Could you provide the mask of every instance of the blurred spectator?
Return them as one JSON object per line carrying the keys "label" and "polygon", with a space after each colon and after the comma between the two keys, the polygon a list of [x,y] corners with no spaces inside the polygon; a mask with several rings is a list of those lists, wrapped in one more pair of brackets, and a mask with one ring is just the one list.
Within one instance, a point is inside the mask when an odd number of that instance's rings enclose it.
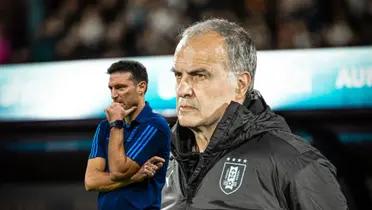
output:
{"label": "blurred spectator", "polygon": [[[32,1],[26,4],[23,0],[13,0],[12,3],[1,1],[0,18],[7,20],[0,34],[1,63],[61,60],[70,59],[112,57],[154,55],[172,54],[174,50],[178,32],[192,22],[209,17],[219,17],[238,22],[247,28],[255,39],[258,49],[280,49],[366,45],[372,45],[372,0],[366,0],[323,1],[317,0],[237,0],[233,1],[213,0],[191,0],[187,1],[179,0],[84,0],[80,1],[70,0],[54,1],[46,0]],[[24,11],[28,4],[39,4],[33,8],[43,9],[38,16],[43,16],[40,26],[34,27],[30,33],[18,33],[34,26],[26,21],[34,11]],[[10,11],[14,14],[21,14],[27,18],[9,19]]]}
{"label": "blurred spectator", "polygon": [[345,21],[341,20],[338,20],[330,26],[325,32],[325,40],[327,45],[334,46],[347,46],[352,44],[353,39],[354,35],[353,32],[350,27]]}
{"label": "blurred spectator", "polygon": [[75,48],[76,49],[77,48],[79,40],[78,36],[79,28],[79,24],[77,23],[75,23],[68,31],[64,37],[56,43],[56,55],[58,59],[74,59]]}
{"label": "blurred spectator", "polygon": [[36,40],[34,41],[31,47],[31,57],[32,61],[48,61],[55,60],[55,50],[54,50],[56,43],[58,40],[64,27],[64,23],[62,20],[55,16],[51,16],[44,20],[45,21],[41,24],[41,28],[36,36]]}
{"label": "blurred spectator", "polygon": [[245,28],[249,29],[251,35],[255,41],[256,47],[259,49],[270,49],[271,47],[271,36],[270,29],[263,17],[263,16],[258,15],[251,18],[246,18],[245,22],[244,23]]}
{"label": "blurred spectator", "polygon": [[125,39],[127,31],[126,25],[122,23],[125,21],[123,17],[119,16],[112,22],[107,26],[107,33],[105,34],[104,43],[104,50],[102,56],[103,57],[122,57],[126,55],[125,48]]}
{"label": "blurred spectator", "polygon": [[0,64],[9,62],[11,51],[10,40],[6,34],[3,23],[1,21],[0,23]]}
{"label": "blurred spectator", "polygon": [[310,35],[310,33],[304,21],[302,20],[291,20],[289,21],[281,21],[278,26],[278,48],[308,48],[313,47],[312,42]]}

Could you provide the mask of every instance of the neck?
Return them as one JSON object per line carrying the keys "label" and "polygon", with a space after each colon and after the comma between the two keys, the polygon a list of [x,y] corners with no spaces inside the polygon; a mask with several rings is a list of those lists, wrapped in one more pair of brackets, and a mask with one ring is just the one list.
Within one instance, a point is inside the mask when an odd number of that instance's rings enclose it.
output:
{"label": "neck", "polygon": [[196,141],[197,150],[200,152],[204,152],[208,145],[215,129],[219,121],[219,120],[212,125],[195,128],[191,128],[191,129],[194,134]]}
{"label": "neck", "polygon": [[137,107],[132,113],[127,116],[125,120],[127,123],[131,123],[135,118],[136,120],[136,118],[143,109],[145,107],[145,103],[144,99],[142,100],[140,100],[140,101],[137,106]]}

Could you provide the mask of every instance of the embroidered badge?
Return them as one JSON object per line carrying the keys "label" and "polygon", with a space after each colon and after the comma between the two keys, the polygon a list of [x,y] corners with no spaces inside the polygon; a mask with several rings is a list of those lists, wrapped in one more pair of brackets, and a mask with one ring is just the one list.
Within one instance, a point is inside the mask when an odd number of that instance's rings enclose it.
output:
{"label": "embroidered badge", "polygon": [[221,175],[219,184],[222,191],[223,192],[227,195],[231,194],[235,192],[239,189],[241,185],[243,180],[246,167],[247,160],[245,160],[227,157],[226,162],[225,161],[224,166]]}

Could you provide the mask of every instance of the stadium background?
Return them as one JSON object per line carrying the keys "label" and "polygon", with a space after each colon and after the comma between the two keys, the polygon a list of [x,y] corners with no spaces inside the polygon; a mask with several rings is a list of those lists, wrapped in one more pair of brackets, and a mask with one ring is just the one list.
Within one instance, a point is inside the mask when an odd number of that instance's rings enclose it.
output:
{"label": "stadium background", "polygon": [[[177,35],[181,29],[196,21],[209,17],[222,17],[239,23],[251,32],[259,50],[263,55],[286,52],[303,53],[297,49],[322,48],[319,52],[328,48],[339,50],[346,49],[368,49],[372,42],[372,1],[368,0],[302,0],[236,0],[232,1],[200,0],[130,0],[126,1],[114,0],[65,0],[61,1],[43,0],[1,0],[0,6],[0,82],[4,83],[3,79],[17,71],[21,77],[45,65],[70,65],[71,60],[91,59],[83,62],[92,63],[97,59],[106,58],[116,59],[126,57],[172,55],[177,42]],[[0,175],[0,209],[95,209],[97,194],[84,192],[83,181],[86,162],[92,136],[96,125],[102,115],[68,118],[45,117],[37,119],[19,115],[12,117],[5,115],[18,110],[4,109],[5,92],[10,96],[25,86],[22,82],[14,89],[4,89],[8,86],[0,84],[0,148],[2,165]],[[276,110],[286,118],[293,130],[304,137],[323,152],[338,168],[340,181],[350,202],[350,209],[370,209],[372,190],[372,107],[367,96],[371,96],[372,86],[371,79],[366,79],[365,88],[355,96],[349,91],[351,100],[361,98],[361,106],[330,107],[324,108],[310,107],[299,109],[292,107]],[[368,72],[360,77],[371,77],[371,66],[368,62],[368,54],[372,58],[371,49],[363,58],[363,62],[368,64],[362,72]],[[165,112],[171,125],[176,121],[172,112]],[[23,100],[39,100],[37,93]],[[40,82],[48,81],[48,72],[44,70],[45,79]],[[34,88],[35,83],[31,83],[27,88]],[[79,104],[79,97],[73,103]],[[159,60],[164,57],[153,57]]]}

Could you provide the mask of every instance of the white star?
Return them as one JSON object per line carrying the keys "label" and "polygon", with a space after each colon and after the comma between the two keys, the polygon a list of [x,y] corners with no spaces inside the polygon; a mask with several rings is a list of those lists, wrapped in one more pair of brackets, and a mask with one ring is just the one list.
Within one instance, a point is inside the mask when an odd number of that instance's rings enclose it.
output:
{"label": "white star", "polygon": [[229,158],[228,156],[227,161],[230,161],[230,157]]}
{"label": "white star", "polygon": [[245,163],[247,163],[247,160],[245,159],[242,161]]}
{"label": "white star", "polygon": [[241,162],[243,160],[239,158],[238,161],[239,162]]}
{"label": "white star", "polygon": [[237,159],[233,158],[232,161],[235,161]]}

